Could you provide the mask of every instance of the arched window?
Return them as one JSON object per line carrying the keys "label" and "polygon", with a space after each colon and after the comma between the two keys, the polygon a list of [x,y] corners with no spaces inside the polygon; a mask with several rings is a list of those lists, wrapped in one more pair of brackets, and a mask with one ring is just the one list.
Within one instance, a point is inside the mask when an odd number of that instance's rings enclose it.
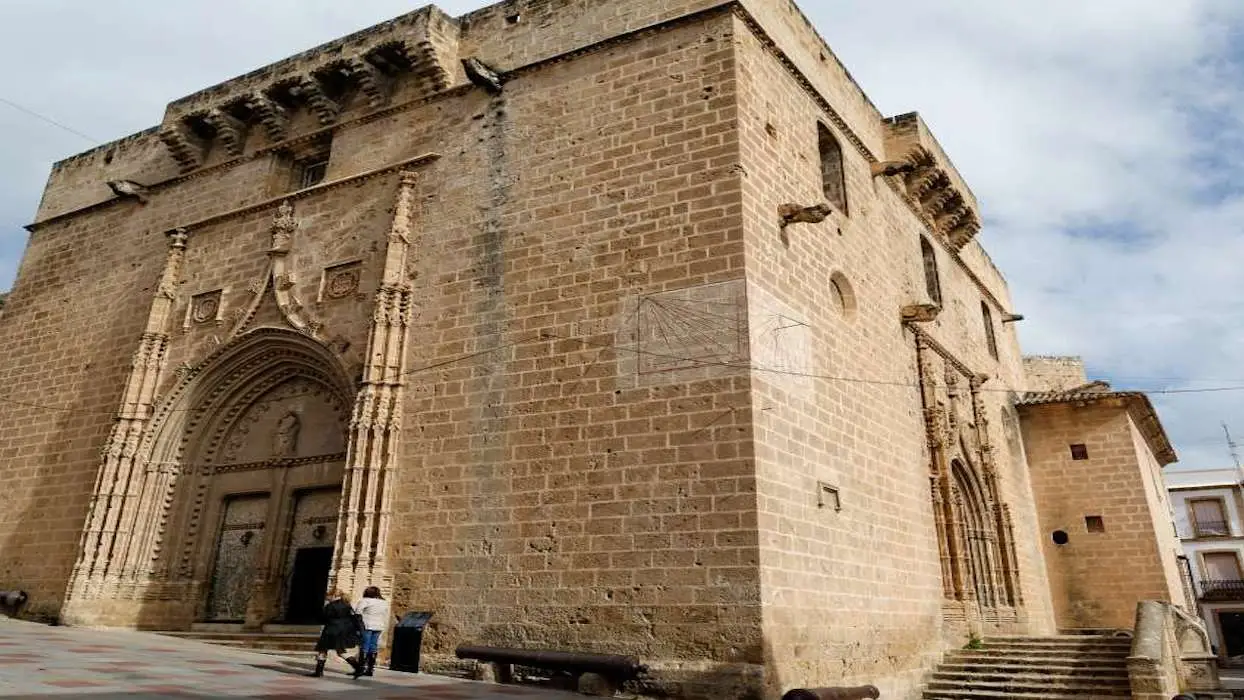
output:
{"label": "arched window", "polygon": [[986,302],[981,301],[981,309],[982,319],[984,326],[986,343],[990,354],[994,359],[998,359],[999,355],[992,314]]}
{"label": "arched window", "polygon": [[927,295],[933,303],[940,306],[942,302],[939,276],[935,251],[932,246],[926,238],[921,237],[920,242]]}
{"label": "arched window", "polygon": [[835,209],[844,214],[848,212],[844,169],[843,164],[843,153],[839,143],[830,130],[823,124],[818,124],[818,141],[824,197]]}

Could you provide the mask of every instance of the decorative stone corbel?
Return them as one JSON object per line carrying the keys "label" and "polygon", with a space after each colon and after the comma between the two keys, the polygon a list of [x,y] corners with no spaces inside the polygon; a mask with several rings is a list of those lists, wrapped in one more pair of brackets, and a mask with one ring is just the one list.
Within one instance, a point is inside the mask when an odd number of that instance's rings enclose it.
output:
{"label": "decorative stone corbel", "polygon": [[229,154],[240,157],[244,151],[246,143],[246,138],[249,128],[247,124],[219,109],[213,109],[205,114],[205,120],[217,131],[217,137],[224,146]]}
{"label": "decorative stone corbel", "polygon": [[956,250],[960,249],[974,238],[979,233],[981,226],[974,213],[969,210],[967,217],[959,223],[952,227],[946,233],[951,244]]}
{"label": "decorative stone corbel", "polygon": [[345,62],[345,69],[347,73],[358,85],[360,89],[367,98],[369,107],[375,109],[381,107],[388,101],[390,82],[388,78],[372,64],[360,58],[354,58]]}
{"label": "decorative stone corbel", "polygon": [[205,156],[207,142],[192,132],[185,123],[178,123],[174,125],[163,127],[159,133],[159,138],[164,144],[182,172],[194,170],[201,166]]}
{"label": "decorative stone corbel", "polygon": [[265,129],[270,139],[275,142],[283,141],[288,138],[289,115],[286,109],[264,93],[257,93],[247,98],[246,104],[253,110],[256,116]]}
{"label": "decorative stone corbel", "polygon": [[901,318],[903,323],[925,323],[934,321],[940,313],[942,307],[940,305],[927,303],[905,305],[901,309]]}
{"label": "decorative stone corbel", "polygon": [[294,89],[295,94],[305,99],[309,107],[316,115],[319,122],[325,127],[334,124],[338,119],[341,109],[339,104],[327,96],[319,82],[312,76],[303,76],[300,81]]}
{"label": "decorative stone corbel", "polygon": [[788,203],[779,206],[778,212],[780,219],[780,224],[783,229],[794,223],[808,223],[815,224],[823,222],[834,211],[828,203],[823,203],[812,206],[803,206],[798,204]]}

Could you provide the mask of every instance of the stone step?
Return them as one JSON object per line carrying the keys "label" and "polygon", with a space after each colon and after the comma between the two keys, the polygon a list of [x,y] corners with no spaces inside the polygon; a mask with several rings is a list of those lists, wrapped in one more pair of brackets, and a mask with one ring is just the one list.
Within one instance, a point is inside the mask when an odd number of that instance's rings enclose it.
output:
{"label": "stone step", "polygon": [[1085,642],[1106,642],[1122,644],[1131,644],[1133,640],[1129,637],[1103,637],[1093,634],[1056,634],[1049,637],[1033,637],[1023,634],[997,634],[984,638],[990,642],[1031,642],[1075,644]]}
{"label": "stone step", "polygon": [[956,663],[1038,664],[1071,665],[1106,665],[1126,663],[1126,656],[1109,654],[1073,654],[1033,651],[1005,652],[1001,653],[982,650],[955,650],[946,654],[946,661]]}
{"label": "stone step", "polygon": [[1051,642],[1032,640],[1000,640],[988,639],[983,641],[983,647],[990,649],[1045,649],[1075,651],[1088,650],[1105,650],[1126,653],[1131,651],[1131,643],[1116,643],[1109,641],[1091,641],[1074,643],[1062,642]]}
{"label": "stone step", "polygon": [[241,649],[268,649],[290,651],[308,651],[314,648],[319,635],[297,634],[239,633],[232,632],[160,632],[161,635]]}
{"label": "stone step", "polygon": [[1085,675],[1128,678],[1128,671],[1126,663],[1096,665],[1080,664],[1019,664],[1001,665],[990,662],[964,664],[960,663],[943,663],[938,668],[938,672],[963,673],[1011,673],[1026,674]]}
{"label": "stone step", "polygon": [[968,683],[931,680],[926,684],[926,693],[957,696],[961,693],[967,691],[974,693],[982,691],[991,691],[1008,694],[1012,697],[1025,696],[1025,694],[1037,694],[1050,693],[1080,698],[1089,697],[1131,697],[1131,690],[1129,684],[1118,684],[1050,683],[1038,678],[1032,681],[973,681]]}
{"label": "stone step", "polygon": [[1077,685],[1131,685],[1127,673],[1119,674],[1068,674],[1048,672],[1037,670],[1021,673],[1010,673],[1002,671],[974,671],[968,672],[947,670],[941,668],[930,675],[932,681],[965,683],[971,685],[990,682],[1016,684]]}
{"label": "stone step", "polygon": [[976,689],[956,689],[951,691],[924,691],[922,695],[923,700],[1072,700],[1116,700],[1120,697],[1128,697],[1117,695],[1087,695],[1057,691],[1030,693]]}

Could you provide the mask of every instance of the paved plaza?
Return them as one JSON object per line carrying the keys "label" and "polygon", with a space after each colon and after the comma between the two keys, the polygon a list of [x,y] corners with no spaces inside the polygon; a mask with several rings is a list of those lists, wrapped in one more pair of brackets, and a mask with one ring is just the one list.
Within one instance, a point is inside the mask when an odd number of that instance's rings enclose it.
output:
{"label": "paved plaza", "polygon": [[81,700],[153,700],[161,698],[258,698],[290,700],[301,698],[345,698],[367,700],[418,698],[422,700],[519,700],[541,698],[568,700],[582,696],[562,692],[482,683],[422,674],[399,673],[377,668],[375,677],[354,680],[346,674],[348,667],[340,661],[332,660],[324,678],[307,677],[314,660],[278,657],[138,632],[44,626],[0,618],[0,698],[70,698]]}

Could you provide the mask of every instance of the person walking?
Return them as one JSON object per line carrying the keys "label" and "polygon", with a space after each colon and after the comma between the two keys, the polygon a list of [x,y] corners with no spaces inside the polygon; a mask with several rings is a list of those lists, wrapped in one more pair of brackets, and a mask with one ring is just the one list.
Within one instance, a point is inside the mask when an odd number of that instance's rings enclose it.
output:
{"label": "person walking", "polygon": [[381,637],[388,622],[390,607],[389,603],[382,597],[380,587],[371,586],[365,589],[362,599],[354,610],[361,618],[363,628],[360,652],[360,666],[355,671],[355,679],[361,675],[373,676]]}
{"label": "person walking", "polygon": [[361,640],[361,626],[346,594],[337,589],[332,589],[327,596],[327,601],[322,611],[323,627],[316,645],[316,667],[311,677],[322,677],[326,663],[328,651],[333,650],[354,669],[356,678],[362,665],[360,660],[352,659],[346,655],[346,650],[359,645]]}

